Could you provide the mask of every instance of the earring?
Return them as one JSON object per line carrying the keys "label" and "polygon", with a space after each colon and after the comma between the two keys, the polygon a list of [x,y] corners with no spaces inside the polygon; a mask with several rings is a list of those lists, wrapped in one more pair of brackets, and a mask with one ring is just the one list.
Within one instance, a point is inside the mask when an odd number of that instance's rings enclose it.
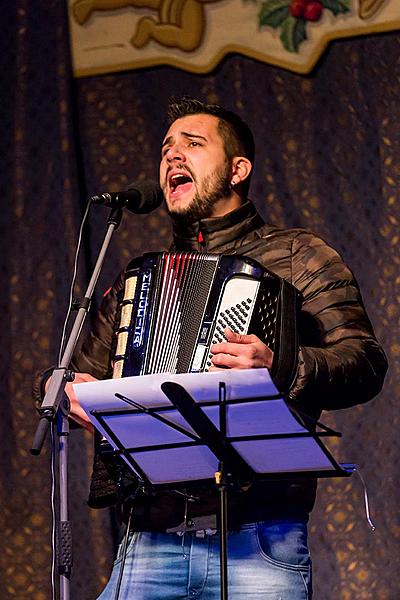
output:
{"label": "earring", "polygon": [[232,186],[236,185],[236,181],[234,177],[231,181],[231,186]]}

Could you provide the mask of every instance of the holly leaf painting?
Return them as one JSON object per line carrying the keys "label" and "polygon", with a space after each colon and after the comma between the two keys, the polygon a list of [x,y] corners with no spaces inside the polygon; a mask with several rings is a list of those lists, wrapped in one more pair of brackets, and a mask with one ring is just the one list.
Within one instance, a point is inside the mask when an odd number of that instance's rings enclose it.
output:
{"label": "holly leaf painting", "polygon": [[345,13],[350,11],[350,0],[319,0],[324,8],[329,10],[336,16],[341,13]]}
{"label": "holly leaf painting", "polygon": [[336,16],[350,11],[350,6],[351,0],[308,0],[305,2],[293,2],[293,0],[260,0],[260,10],[258,16],[260,26],[267,26],[272,28],[281,30],[280,39],[283,46],[289,52],[299,52],[299,47],[302,42],[307,39],[307,26],[308,22],[316,22],[320,20],[324,11],[329,10],[336,18]]}
{"label": "holly leaf painting", "polygon": [[259,22],[260,26],[269,26],[275,29],[281,26],[289,16],[289,8],[291,0],[267,0],[262,3],[261,8],[259,14]]}
{"label": "holly leaf painting", "polygon": [[291,52],[298,52],[299,47],[300,43],[307,39],[306,26],[304,19],[298,19],[290,15],[289,15],[285,21],[283,22],[281,35],[280,38],[285,49]]}

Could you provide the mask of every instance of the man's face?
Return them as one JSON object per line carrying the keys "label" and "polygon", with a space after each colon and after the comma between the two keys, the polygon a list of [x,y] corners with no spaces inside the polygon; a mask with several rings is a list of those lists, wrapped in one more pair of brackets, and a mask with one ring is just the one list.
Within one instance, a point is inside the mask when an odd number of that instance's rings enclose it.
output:
{"label": "man's face", "polygon": [[218,130],[218,118],[212,115],[202,114],[186,115],[172,123],[163,141],[160,168],[160,184],[164,194],[168,211],[173,218],[184,219],[190,222],[204,218],[215,216],[220,216],[232,209],[230,203],[232,194],[230,183],[232,176],[231,162],[227,159],[222,138]]}

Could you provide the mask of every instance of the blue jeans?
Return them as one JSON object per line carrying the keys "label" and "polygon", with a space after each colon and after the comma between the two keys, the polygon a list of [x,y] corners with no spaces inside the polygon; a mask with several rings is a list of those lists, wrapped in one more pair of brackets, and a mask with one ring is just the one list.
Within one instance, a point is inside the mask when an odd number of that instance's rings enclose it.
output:
{"label": "blue jeans", "polygon": [[[219,534],[203,535],[192,532],[184,535],[141,532],[133,534],[128,548],[119,600],[216,600],[220,599]],[[307,530],[305,522],[274,522],[247,523],[239,531],[230,531],[228,539],[228,600],[254,600],[258,599],[273,600],[311,600],[311,562],[307,545]],[[97,600],[114,600],[115,588],[122,559],[117,557],[109,582]]]}

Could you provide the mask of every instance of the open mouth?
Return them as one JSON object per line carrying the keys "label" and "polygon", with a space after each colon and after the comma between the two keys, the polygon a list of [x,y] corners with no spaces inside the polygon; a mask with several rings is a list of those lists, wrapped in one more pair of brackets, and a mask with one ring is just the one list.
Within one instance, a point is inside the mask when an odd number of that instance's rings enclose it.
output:
{"label": "open mouth", "polygon": [[172,193],[174,193],[187,190],[193,182],[193,180],[189,174],[183,173],[174,173],[169,178],[169,186]]}

